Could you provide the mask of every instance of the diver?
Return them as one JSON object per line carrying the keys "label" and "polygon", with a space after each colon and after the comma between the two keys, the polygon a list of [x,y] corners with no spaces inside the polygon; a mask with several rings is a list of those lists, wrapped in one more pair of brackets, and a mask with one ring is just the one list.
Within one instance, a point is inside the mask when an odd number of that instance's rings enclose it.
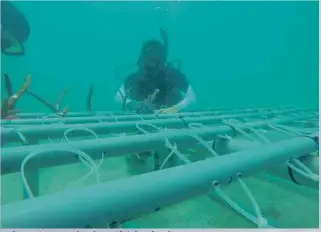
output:
{"label": "diver", "polygon": [[9,1],[1,1],[1,52],[6,55],[20,56],[25,54],[24,44],[28,38],[30,33],[30,26],[27,20],[23,14],[14,6],[14,4]]}
{"label": "diver", "polygon": [[123,108],[140,113],[150,114],[151,113],[175,113],[180,111],[191,105],[191,103],[195,102],[195,95],[193,90],[184,73],[167,62],[168,44],[167,33],[162,29],[160,29],[162,41],[154,40],[149,40],[143,43],[139,57],[137,62],[138,70],[127,77],[117,93],[115,98],[116,102],[123,104]]}

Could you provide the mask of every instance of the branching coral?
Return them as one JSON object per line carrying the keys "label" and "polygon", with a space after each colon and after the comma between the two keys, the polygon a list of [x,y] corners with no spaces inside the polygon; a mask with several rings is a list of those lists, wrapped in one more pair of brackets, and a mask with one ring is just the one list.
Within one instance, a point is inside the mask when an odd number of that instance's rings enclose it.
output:
{"label": "branching coral", "polygon": [[18,110],[14,109],[17,102],[21,97],[23,94],[27,93],[42,103],[47,107],[54,113],[58,114],[60,116],[64,116],[68,113],[69,109],[69,105],[63,109],[61,109],[61,103],[66,94],[68,90],[69,89],[64,89],[60,94],[55,104],[51,104],[36,94],[28,90],[31,82],[31,76],[29,75],[26,76],[23,84],[21,88],[15,93],[14,94],[13,90],[9,75],[5,73],[4,76],[4,84],[6,91],[7,97],[2,101],[1,110],[1,119],[12,119],[16,117],[15,115],[17,111]]}
{"label": "branching coral", "polygon": [[8,74],[4,74],[4,82],[6,90],[7,96],[7,98],[2,101],[1,110],[1,119],[10,119],[15,118],[15,115],[16,111],[14,108],[17,102],[21,97],[23,94],[27,92],[31,82],[31,76],[29,75],[26,76],[23,84],[21,88],[14,94],[13,95],[13,91],[9,75]]}
{"label": "branching coral", "polygon": [[45,100],[43,98],[36,94],[30,91],[27,92],[28,94],[36,99],[42,103],[47,107],[54,113],[55,113],[60,116],[64,116],[63,117],[67,114],[69,110],[69,106],[65,107],[62,111],[61,108],[61,103],[65,95],[68,91],[68,89],[64,89],[60,94],[55,104],[52,104]]}

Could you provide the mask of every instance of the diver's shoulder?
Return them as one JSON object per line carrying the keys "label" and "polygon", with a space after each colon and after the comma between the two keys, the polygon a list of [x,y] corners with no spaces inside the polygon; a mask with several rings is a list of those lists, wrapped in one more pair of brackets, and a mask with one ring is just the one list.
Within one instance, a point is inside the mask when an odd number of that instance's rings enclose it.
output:
{"label": "diver's shoulder", "polygon": [[132,80],[140,78],[142,74],[140,73],[142,72],[136,71],[134,72],[133,72],[127,75],[126,79],[128,80]]}
{"label": "diver's shoulder", "polygon": [[169,66],[167,66],[166,69],[167,69],[167,73],[171,75],[171,76],[180,77],[185,77],[185,74],[180,70],[175,67]]}

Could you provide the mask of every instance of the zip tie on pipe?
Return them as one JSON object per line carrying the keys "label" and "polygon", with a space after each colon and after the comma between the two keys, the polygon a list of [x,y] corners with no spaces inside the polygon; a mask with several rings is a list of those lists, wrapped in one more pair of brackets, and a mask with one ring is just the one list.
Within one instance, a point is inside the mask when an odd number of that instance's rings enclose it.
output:
{"label": "zip tie on pipe", "polygon": [[300,164],[303,165],[306,169],[310,170],[307,172],[295,166],[290,162],[292,161],[288,161],[287,164],[292,170],[305,177],[313,181],[318,182],[319,182],[319,175],[318,175],[314,173],[300,161],[298,160],[293,160],[292,162],[295,161],[296,161],[297,165],[298,164],[302,163]]}
{"label": "zip tie on pipe", "polygon": [[189,123],[187,122],[183,116],[179,115],[176,117],[181,120],[186,127],[189,127]]}
{"label": "zip tie on pipe", "polygon": [[114,118],[116,124],[117,122],[118,124],[118,120],[117,115],[114,114],[110,112],[107,112],[103,113],[99,112],[95,115],[96,117],[96,118],[99,123],[105,122],[107,121],[103,121],[99,118],[101,117],[110,116]]}
{"label": "zip tie on pipe", "polygon": [[257,141],[257,139],[256,139],[243,130],[244,129],[239,128],[237,124],[241,125],[239,124],[241,123],[236,123],[234,122],[233,124],[233,120],[222,120],[222,123],[229,126],[233,128],[234,130],[235,131],[241,134],[246,137],[249,141]]}
{"label": "zip tie on pipe", "polygon": [[[160,170],[162,170],[165,165],[172,156],[174,154],[175,154],[174,150],[171,150],[169,154],[165,159],[161,165],[159,169]],[[177,150],[177,146],[178,145],[174,144],[175,150]]]}
{"label": "zip tie on pipe", "polygon": [[189,128],[205,128],[208,126],[206,126],[201,123],[190,123],[189,126]]}
{"label": "zip tie on pipe", "polygon": [[50,143],[53,143],[53,141],[50,137],[49,135],[47,138]]}
{"label": "zip tie on pipe", "polygon": [[[68,137],[67,136],[70,132],[77,131],[85,131],[91,134],[97,139],[100,137],[91,129],[87,128],[83,128],[77,127],[79,128],[70,128],[66,130],[65,130],[64,134],[64,138],[66,142],[70,141]],[[99,168],[102,164],[104,160],[104,152],[102,152],[102,157],[100,162],[97,167]]]}
{"label": "zip tie on pipe", "polygon": [[25,166],[28,161],[38,155],[48,152],[67,152],[75,154],[82,157],[86,160],[94,167],[96,167],[95,174],[97,184],[98,183],[100,183],[100,179],[98,174],[96,165],[90,156],[88,155],[84,152],[78,149],[70,148],[57,148],[55,149],[50,150],[40,149],[40,150],[29,153],[23,160],[21,164],[21,176],[23,184],[23,186],[29,198],[34,198],[34,196],[31,189],[25,176]]}
{"label": "zip tie on pipe", "polygon": [[212,147],[197,135],[193,134],[189,134],[189,136],[193,137],[196,140],[202,145],[203,145],[204,148],[210,152],[210,154],[212,154],[214,156],[219,156],[217,152],[213,149],[212,148]]}
{"label": "zip tie on pipe", "polygon": [[26,138],[18,128],[17,129],[13,129],[13,130],[17,135],[18,137],[21,141],[23,145],[27,145],[28,144],[28,140]]}
{"label": "zip tie on pipe", "polygon": [[151,127],[155,129],[159,132],[163,131],[161,130],[163,129],[159,127],[152,124],[142,123],[136,123],[135,125],[137,129],[141,132],[145,134],[147,134],[151,133],[141,127],[142,125]]}
{"label": "zip tie on pipe", "polygon": [[[211,141],[208,143],[207,143],[203,140],[197,135],[189,135],[193,137],[203,145],[205,149],[206,148],[213,156],[219,156],[219,154],[215,151],[215,147]],[[200,123],[193,123],[189,124],[189,127],[192,128],[208,128],[208,126],[206,126]],[[216,139],[214,139],[213,141],[215,144]],[[220,135],[216,137],[221,137]],[[208,144],[210,143],[211,145]]]}
{"label": "zip tie on pipe", "polygon": [[[186,163],[187,164],[192,162],[186,158],[183,154],[181,154],[177,148],[177,146],[176,144],[172,145],[169,140],[167,136],[165,135],[164,134],[165,147],[171,150],[170,154],[166,157],[162,165],[160,166],[164,167],[164,166],[171,156],[174,154],[182,161]],[[163,129],[152,124],[143,124],[141,125],[146,125],[156,129],[157,129],[161,134],[164,129]],[[136,125],[137,129],[146,134],[151,133],[141,128],[137,122]]]}
{"label": "zip tie on pipe", "polygon": [[[88,133],[93,135],[97,140],[99,137],[94,131],[88,128],[84,128],[78,127],[76,128],[70,128],[66,130],[65,130],[63,139],[68,142],[69,141],[70,141],[68,137],[67,136],[70,132],[77,131],[83,131],[88,132]],[[97,170],[93,170],[95,169],[95,167],[91,167],[89,172],[78,180],[76,181],[75,182],[75,183],[79,183],[85,180],[91,176],[94,171],[98,171],[102,164],[103,164],[105,155],[103,151],[102,153],[102,156],[100,161],[96,168],[97,168]],[[84,157],[78,156],[79,160],[86,166],[90,165],[90,163],[83,158]]]}
{"label": "zip tie on pipe", "polygon": [[100,118],[101,116],[105,116],[106,115],[100,112],[98,112],[97,114],[96,112],[95,118],[97,119],[98,123],[102,123],[103,122]]}
{"label": "zip tie on pipe", "polygon": [[[293,159],[292,162],[295,162],[298,166],[302,168],[303,170],[300,169],[295,166],[289,161],[287,162],[287,166],[299,174],[313,181],[318,182],[319,182],[319,175],[316,174],[311,171],[311,169],[310,169],[299,160],[297,159]],[[292,135],[302,136],[306,137],[307,135],[292,131],[293,130],[288,129],[280,128],[273,126],[269,125],[270,128],[276,128],[277,131],[282,132],[286,134],[292,133]],[[264,140],[266,144],[272,143],[271,142],[271,141],[267,139],[264,135],[258,133],[260,132],[257,132]],[[255,130],[255,129],[248,126],[249,129]],[[295,182],[296,182],[292,177],[290,178]],[[311,139],[315,139],[309,136],[307,137],[310,137]]]}
{"label": "zip tie on pipe", "polygon": [[155,113],[153,114],[156,118],[157,119],[159,120],[160,118],[159,119],[159,114]]}
{"label": "zip tie on pipe", "polygon": [[141,121],[144,121],[144,117],[143,119],[142,115],[138,114],[137,115]]}
{"label": "zip tie on pipe", "polygon": [[292,162],[293,162],[303,169],[304,171],[310,174],[314,174],[306,165],[297,159],[293,159]]}
{"label": "zip tie on pipe", "polygon": [[[209,151],[209,153],[213,155],[214,156],[219,156],[216,152],[216,151],[212,149],[210,145],[209,145],[199,136],[195,134],[190,134],[192,133],[185,132],[184,134],[193,138],[201,144],[205,149]],[[140,125],[144,125],[149,126],[159,131],[157,132],[162,132],[163,130],[167,130],[166,128],[164,129],[161,128],[152,124],[142,124],[136,123],[136,128],[142,132],[146,134],[149,133],[149,132],[143,129]],[[175,129],[171,129],[169,130],[173,130]]]}
{"label": "zip tie on pipe", "polygon": [[248,187],[241,179],[241,174],[238,174],[238,178],[237,179],[246,194],[250,200],[254,208],[256,215],[256,216],[253,215],[249,213],[229,197],[224,192],[220,187],[219,183],[215,180],[212,184],[211,190],[215,190],[213,191],[232,208],[238,213],[245,218],[258,226],[258,228],[273,228],[273,227],[269,225],[268,221],[262,216],[260,209],[256,201]]}
{"label": "zip tie on pipe", "polygon": [[[268,140],[262,133],[258,132],[259,131],[255,129],[249,126],[248,126],[244,123],[237,120],[230,119],[232,120],[230,121],[234,121],[233,126],[236,127],[237,127],[237,125],[245,127],[247,129],[255,134],[260,141],[261,142],[265,144],[269,144],[272,142]],[[238,129],[242,134],[247,133],[243,130],[240,130],[240,128],[235,128]],[[257,139],[255,139],[255,138],[251,136],[253,141],[257,141]]]}
{"label": "zip tie on pipe", "polygon": [[186,164],[188,164],[193,163],[190,160],[185,157],[186,156],[182,154],[177,148],[176,144],[174,145],[172,145],[166,135],[165,136],[165,146],[173,151],[176,156],[182,161]]}
{"label": "zip tie on pipe", "polygon": [[[55,124],[65,124],[65,121],[63,117],[58,114],[54,113],[52,114],[48,114],[44,116],[41,118],[42,122],[42,124],[45,124],[45,119],[52,117],[55,118],[60,119],[62,119]],[[55,123],[50,123],[53,124]]]}

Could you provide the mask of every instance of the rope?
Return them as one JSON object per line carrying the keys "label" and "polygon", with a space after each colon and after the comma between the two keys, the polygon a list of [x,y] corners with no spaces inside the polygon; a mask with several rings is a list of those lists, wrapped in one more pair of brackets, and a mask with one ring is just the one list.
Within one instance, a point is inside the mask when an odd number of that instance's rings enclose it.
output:
{"label": "rope", "polygon": [[62,119],[56,123],[59,124],[65,124],[65,120],[61,115],[54,113],[52,114],[48,114],[44,116],[41,118],[42,122],[42,124],[45,124],[45,120],[48,118],[55,118]]}
{"label": "rope", "polygon": [[25,157],[22,162],[21,167],[21,176],[23,184],[23,186],[29,198],[33,198],[34,196],[31,189],[25,176],[25,166],[29,160],[43,153],[50,152],[67,152],[75,154],[80,157],[81,157],[89,163],[92,165],[90,166],[95,168],[94,169],[96,180],[97,183],[100,183],[100,179],[98,174],[96,165],[90,156],[88,155],[84,152],[78,149],[70,148],[56,148],[52,150],[40,150],[33,152],[32,152]]}

